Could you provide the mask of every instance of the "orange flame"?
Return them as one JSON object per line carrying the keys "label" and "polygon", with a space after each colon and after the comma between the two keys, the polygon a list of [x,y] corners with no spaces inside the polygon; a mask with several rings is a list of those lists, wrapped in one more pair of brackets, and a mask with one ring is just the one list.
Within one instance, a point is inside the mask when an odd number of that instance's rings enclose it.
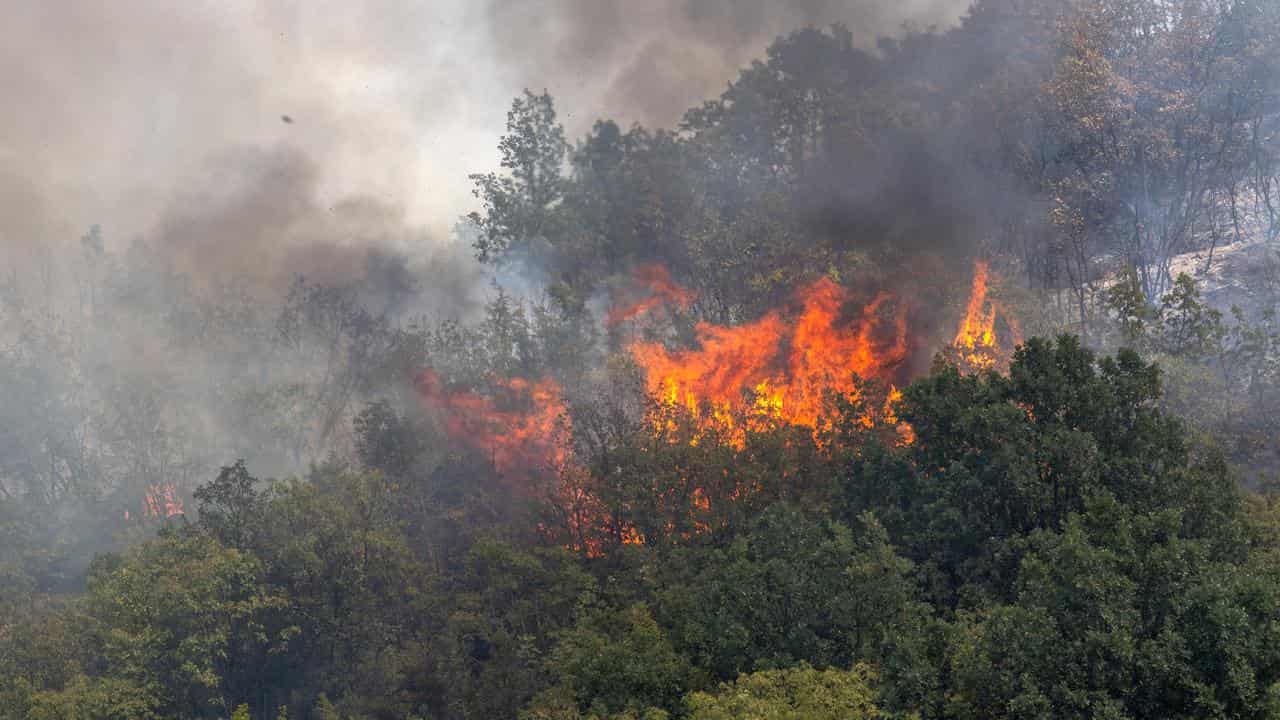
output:
{"label": "orange flame", "polygon": [[553,471],[563,467],[567,458],[567,447],[562,435],[569,426],[561,387],[551,378],[533,381],[517,378],[494,380],[495,396],[486,396],[473,391],[446,392],[436,372],[427,370],[420,374],[416,384],[421,396],[435,407],[442,409],[446,432],[451,437],[489,454],[496,469],[510,479],[526,479],[541,472]]}
{"label": "orange flame", "polygon": [[[660,419],[672,417],[661,408],[686,410],[697,419],[696,432],[712,431],[740,448],[747,431],[785,424],[812,428],[817,439],[829,397],[841,396],[867,404],[861,426],[896,430],[898,444],[911,444],[916,440],[911,426],[895,418],[894,406],[902,394],[890,384],[885,398],[863,396],[858,378],[887,382],[900,375],[913,347],[909,337],[906,304],[885,292],[850,312],[851,293],[824,277],[799,291],[792,310],[774,310],[755,321],[732,327],[702,322],[695,327],[696,349],[672,350],[657,342],[634,341],[627,347],[642,373],[648,394],[662,406],[652,419],[658,432],[673,428]],[[443,412],[444,427],[451,438],[489,453],[496,469],[511,480],[527,481],[535,477],[559,477],[553,491],[566,514],[564,524],[574,538],[568,545],[589,555],[601,554],[601,532],[624,544],[646,542],[638,529],[606,520],[605,510],[590,490],[589,471],[574,460],[567,439],[570,427],[562,388],[553,380],[498,379],[492,382],[492,394],[446,390],[437,374],[427,369],[416,380],[422,399]],[[1018,326],[989,294],[990,271],[986,263],[976,264],[971,294],[950,351],[970,370],[995,368],[1009,361],[997,334],[997,316],[1003,317],[1014,344],[1021,342]],[[688,308],[695,295],[674,283],[664,268],[647,265],[636,272],[636,282],[649,293],[617,307],[608,314],[610,324],[634,318],[663,305]],[[695,489],[692,509],[705,514],[712,502],[702,489]]]}
{"label": "orange flame", "polygon": [[855,390],[855,376],[884,379],[899,367],[908,356],[906,316],[902,306],[883,293],[846,321],[841,314],[849,299],[847,291],[825,277],[799,292],[800,311],[791,317],[776,310],[751,323],[729,328],[701,322],[695,329],[700,349],[671,352],[659,343],[634,342],[629,350],[643,371],[649,393],[661,402],[685,407],[693,414],[710,413],[716,422],[727,423],[736,411],[747,410],[757,416],[790,424],[815,427],[830,393],[849,394]]}
{"label": "orange flame", "polygon": [[[568,548],[593,557],[603,555],[602,544],[597,536],[606,526],[604,509],[587,488],[588,471],[574,460],[568,440],[571,427],[560,385],[548,378],[533,382],[519,378],[493,380],[494,395],[484,395],[472,390],[448,391],[437,374],[428,368],[419,375],[416,384],[423,401],[442,411],[446,434],[452,439],[488,454],[495,469],[513,483],[511,488],[526,495],[547,489],[563,514],[563,527],[569,534]],[[622,544],[642,544],[644,539],[634,527],[620,527],[618,533]],[[555,479],[554,484],[540,486],[533,481]]]}
{"label": "orange flame", "polygon": [[684,309],[691,305],[697,295],[673,282],[667,269],[662,265],[651,264],[638,267],[634,273],[632,291],[626,295],[632,295],[639,291],[639,297],[632,297],[624,305],[618,302],[623,299],[622,294],[615,296],[613,306],[607,316],[607,323],[612,326],[646,313],[662,305],[672,306]]}
{"label": "orange flame", "polygon": [[1008,353],[1002,349],[996,331],[997,313],[1004,315],[1014,345],[1021,344],[1021,333],[1016,321],[1003,310],[996,300],[989,298],[989,287],[990,273],[988,263],[979,260],[975,265],[973,282],[965,313],[960,323],[952,345],[959,359],[962,369],[972,371],[987,370],[1003,366],[1008,360]]}
{"label": "orange flame", "polygon": [[[176,487],[172,482],[149,486],[144,496],[142,505],[144,517],[153,518],[166,518],[185,514],[182,501],[177,492]],[[126,510],[126,520],[129,518]]]}

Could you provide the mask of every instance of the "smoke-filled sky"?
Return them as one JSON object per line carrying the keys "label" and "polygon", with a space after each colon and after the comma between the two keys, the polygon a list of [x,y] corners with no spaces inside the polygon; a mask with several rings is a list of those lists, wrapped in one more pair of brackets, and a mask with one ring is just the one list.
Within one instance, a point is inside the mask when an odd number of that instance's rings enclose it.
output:
{"label": "smoke-filled sky", "polygon": [[600,117],[670,126],[688,106],[719,93],[741,65],[760,55],[773,36],[803,26],[843,22],[869,47],[877,34],[894,33],[903,25],[947,27],[964,12],[965,0],[475,0],[306,0],[188,0],[73,1],[0,3],[0,80],[7,107],[0,115],[0,249],[6,254],[74,240],[92,223],[102,223],[109,245],[118,249],[135,237],[188,247],[193,268],[218,255],[241,256],[244,266],[293,262],[295,255],[269,245],[381,240],[395,245],[442,237],[471,203],[467,173],[492,170],[509,100],[526,87],[553,93],[572,137]]}

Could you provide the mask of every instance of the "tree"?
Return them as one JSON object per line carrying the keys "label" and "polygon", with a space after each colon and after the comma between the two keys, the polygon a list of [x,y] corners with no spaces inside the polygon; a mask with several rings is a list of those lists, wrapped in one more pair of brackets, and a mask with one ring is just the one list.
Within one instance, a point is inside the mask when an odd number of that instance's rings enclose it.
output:
{"label": "tree", "polygon": [[[1153,302],[1165,294],[1174,280],[1169,269],[1174,256],[1199,246],[1203,238],[1240,235],[1238,189],[1265,159],[1250,139],[1249,125],[1262,115],[1275,116],[1275,83],[1259,82],[1258,67],[1267,62],[1260,46],[1276,42],[1278,26],[1252,2],[1170,4],[1129,0],[1092,0],[1080,3],[1063,38],[1065,52],[1048,90],[1061,147],[1057,155],[1058,168],[1048,184],[1058,204],[1054,221],[1073,242],[1096,244],[1084,250],[1081,259],[1113,249],[1137,270],[1145,296]],[[1092,270],[1079,263],[1078,283],[1093,281]]]}
{"label": "tree", "polygon": [[537,252],[540,243],[556,242],[556,209],[563,196],[564,186],[563,172],[568,150],[563,129],[557,122],[554,102],[548,93],[537,95],[526,89],[523,96],[514,100],[507,117],[507,134],[500,139],[501,165],[508,173],[501,176],[494,173],[471,175],[475,195],[484,204],[484,212],[472,212],[468,218],[481,231],[475,242],[477,257],[483,261],[497,261],[512,251]]}
{"label": "tree", "polygon": [[[611,716],[626,712],[643,716],[650,707],[673,713],[680,708],[683,694],[699,685],[700,676],[676,650],[646,607],[638,605],[621,610],[599,612],[585,618],[578,625],[564,633],[549,660],[549,666],[558,680],[572,695],[580,711],[599,716]],[[553,691],[534,701],[534,708],[557,697]]]}
{"label": "tree", "polygon": [[436,590],[441,625],[432,658],[443,685],[442,717],[466,717],[472,713],[490,717],[513,717],[536,693],[560,679],[547,661],[556,644],[556,637],[577,624],[582,604],[596,595],[597,582],[578,565],[574,556],[561,548],[544,548],[528,551],[483,538],[468,549],[460,571],[442,578]]}
{"label": "tree", "polygon": [[263,512],[263,497],[254,489],[259,480],[250,475],[243,460],[238,460],[235,464],[221,468],[215,480],[199,487],[193,492],[198,504],[198,516],[200,525],[221,543],[226,546],[243,550],[252,550],[254,534],[261,532],[261,527],[266,518]]}
{"label": "tree", "polygon": [[1204,304],[1201,300],[1198,288],[1192,278],[1184,273],[1176,278],[1171,289],[1162,299],[1161,350],[1175,357],[1182,357],[1195,361],[1207,359],[1221,353],[1224,333],[1221,312]]}
{"label": "tree", "polygon": [[276,483],[264,511],[257,549],[264,584],[288,602],[287,611],[276,617],[270,637],[277,638],[289,651],[272,653],[257,677],[273,695],[263,707],[273,707],[290,698],[289,691],[303,687],[302,709],[308,709],[320,691],[326,693],[344,712],[406,714],[415,707],[401,691],[407,675],[417,668],[419,640],[413,632],[430,577],[409,547],[394,508],[395,498],[386,480],[378,473],[353,473],[341,467],[320,466],[307,481],[293,480]]}
{"label": "tree", "polygon": [[25,717],[31,720],[150,720],[162,717],[157,711],[160,705],[159,700],[149,688],[116,678],[90,678],[79,675],[68,687],[58,692],[49,691],[38,693],[32,697]]}
{"label": "tree", "polygon": [[236,549],[224,547],[208,536],[173,531],[117,556],[104,556],[95,561],[88,580],[88,612],[110,676],[155,693],[157,714],[210,717],[235,706],[258,686],[261,671],[260,659],[283,639],[267,635],[269,614],[284,607],[287,600],[263,587],[258,559]]}
{"label": "tree", "polygon": [[876,673],[865,665],[857,665],[849,670],[829,669],[820,671],[807,666],[783,670],[771,670],[742,675],[733,682],[721,686],[717,693],[696,692],[689,697],[690,720],[732,720],[738,718],[757,718],[761,720],[861,720],[885,716],[877,704]]}
{"label": "tree", "polygon": [[[730,680],[745,671],[809,663],[819,667],[846,667],[857,661],[898,664],[915,650],[928,617],[927,611],[915,603],[910,563],[896,555],[883,528],[870,514],[860,518],[858,533],[836,523],[813,521],[793,508],[778,505],[768,509],[727,548],[675,552],[659,564],[671,569],[663,573],[656,609],[678,648],[720,680]],[[905,695],[921,688],[902,688]]]}

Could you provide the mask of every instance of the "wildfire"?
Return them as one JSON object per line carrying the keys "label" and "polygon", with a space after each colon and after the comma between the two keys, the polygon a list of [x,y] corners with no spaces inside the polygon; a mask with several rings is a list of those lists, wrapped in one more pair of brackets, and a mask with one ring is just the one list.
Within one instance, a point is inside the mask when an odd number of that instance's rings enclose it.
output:
{"label": "wildfire", "polygon": [[494,380],[495,396],[483,395],[471,390],[450,392],[444,388],[438,375],[433,370],[424,370],[417,379],[417,388],[424,400],[442,411],[447,435],[489,454],[496,469],[506,477],[525,480],[532,475],[563,467],[567,456],[567,447],[561,432],[567,429],[568,419],[560,385],[550,378],[534,381],[517,378]]}
{"label": "wildfire", "polygon": [[[643,375],[645,389],[658,406],[651,420],[656,435],[681,427],[674,418],[686,411],[694,420],[692,445],[708,434],[741,448],[748,431],[787,425],[811,428],[819,440],[829,400],[839,396],[862,406],[861,428],[895,431],[898,444],[909,445],[916,440],[911,426],[896,419],[894,407],[902,395],[890,382],[899,376],[914,347],[909,331],[906,303],[886,291],[858,306],[849,291],[825,277],[797,291],[794,302],[743,325],[723,326],[704,322],[695,326],[696,348],[673,351],[660,342],[635,340],[626,348]],[[488,454],[497,470],[523,492],[534,491],[533,478],[557,479],[549,488],[565,513],[564,524],[573,538],[567,545],[590,555],[602,553],[601,533],[625,544],[646,542],[635,527],[610,525],[598,498],[592,493],[590,472],[573,458],[568,439],[570,425],[562,388],[552,379],[493,379],[487,391],[446,389],[437,373],[427,369],[416,380],[422,400],[440,413],[449,437]],[[947,350],[966,371],[996,368],[1008,361],[997,331],[997,317],[1003,317],[1006,337],[1020,343],[1019,328],[989,293],[991,275],[986,262],[976,264],[971,293],[952,345]],[[695,294],[677,285],[660,265],[640,267],[628,292],[614,295],[615,306],[606,319],[611,325],[633,319],[662,306],[688,308]],[[692,509],[705,513],[712,499],[696,488]],[[876,392],[867,392],[863,380],[875,381]]]}
{"label": "wildfire", "polygon": [[143,498],[143,511],[144,517],[153,518],[166,518],[185,514],[182,501],[177,492],[176,487],[172,482],[149,486]]}
{"label": "wildfire", "polygon": [[[965,313],[960,323],[952,345],[963,369],[972,371],[993,369],[1007,362],[1007,353],[1002,350],[997,338],[996,327],[997,314],[1002,310],[997,301],[988,297],[990,273],[988,263],[979,260],[975,265],[973,282]],[[1021,343],[1021,332],[1016,322],[1008,313],[1002,313],[1015,345]]]}
{"label": "wildfire", "polygon": [[632,280],[632,286],[625,291],[615,294],[612,308],[606,318],[607,323],[612,326],[646,313],[662,305],[674,306],[683,309],[688,307],[695,298],[695,294],[675,283],[666,268],[660,265],[650,264],[636,268]]}
{"label": "wildfire", "polygon": [[730,327],[701,323],[695,329],[700,348],[672,352],[659,343],[635,342],[628,349],[643,372],[650,395],[663,402],[684,407],[697,416],[709,413],[716,422],[729,423],[735,412],[747,410],[755,417],[814,428],[831,393],[846,395],[855,391],[855,377],[886,379],[909,356],[905,309],[884,293],[846,319],[841,312],[850,300],[846,291],[825,277],[798,292],[799,312],[791,315],[776,310],[751,323]]}

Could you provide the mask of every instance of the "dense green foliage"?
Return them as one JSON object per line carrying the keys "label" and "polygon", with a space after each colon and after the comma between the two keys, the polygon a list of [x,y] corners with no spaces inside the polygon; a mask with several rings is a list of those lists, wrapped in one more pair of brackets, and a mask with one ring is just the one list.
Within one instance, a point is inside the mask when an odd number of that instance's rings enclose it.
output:
{"label": "dense green foliage", "polygon": [[[846,28],[805,29],[779,39],[718,98],[688,112],[677,130],[626,129],[603,119],[579,142],[568,141],[550,95],[527,93],[513,102],[498,172],[473,176],[479,208],[458,228],[496,284],[487,305],[461,317],[408,315],[413,286],[449,280],[378,256],[349,282],[299,281],[267,300],[232,282],[202,288],[143,243],[113,256],[95,227],[81,242],[79,307],[67,315],[6,283],[0,295],[0,720],[154,718],[657,720],[744,718],[1280,718],[1280,501],[1265,482],[1276,470],[1280,335],[1273,321],[1280,276],[1266,269],[1252,307],[1227,314],[1200,295],[1202,282],[1171,269],[1179,253],[1280,234],[1280,5],[1262,0],[978,0],[960,27],[884,40],[875,53],[856,47]],[[687,348],[697,323],[743,324],[792,302],[795,288],[822,276],[841,284],[857,304],[888,288],[907,302],[912,355],[891,378],[858,380],[858,394],[831,398],[819,428],[754,426],[735,439],[706,430],[689,411],[647,398],[626,342],[635,337]],[[509,410],[511,382],[550,379],[564,390],[567,467],[499,469],[493,453],[448,428],[447,409],[425,402],[415,383],[429,367],[447,388]],[[965,374],[934,352],[950,339],[975,255],[987,256],[1010,282],[992,289],[1031,331],[1005,371]],[[646,263],[661,263],[695,298],[625,327],[599,320],[600,306]],[[908,444],[883,416],[891,379],[903,390],[892,410],[915,434]],[[166,486],[187,505],[181,513],[154,504]]]}
{"label": "dense green foliage", "polygon": [[[840,433],[797,468],[822,479],[715,529],[640,546],[618,544],[591,558],[538,539],[537,514],[525,514],[433,558],[417,534],[444,520],[407,520],[406,499],[424,488],[400,486],[380,469],[316,468],[307,481],[261,482],[234,465],[198,490],[199,519],[93,563],[85,596],[53,608],[30,608],[1,644],[7,718],[216,717],[245,704],[253,717],[272,717],[280,706],[305,717],[493,717],[570,718],[866,717],[915,713],[929,717],[1272,717],[1280,708],[1280,527],[1272,501],[1240,491],[1219,452],[1193,446],[1182,424],[1158,408],[1160,371],[1129,351],[1101,359],[1065,335],[1054,342],[1034,339],[1018,352],[1008,374],[962,375],[946,364],[905,390],[899,414],[917,429],[913,444],[884,443],[861,424],[855,403],[833,410]],[[782,429],[755,434],[744,449],[722,448],[730,467],[749,475],[771,461],[764,449],[800,441]],[[721,468],[719,456],[689,448],[680,461],[691,476]],[[720,495],[710,505],[730,508],[753,500]],[[397,432],[380,424],[365,433]]]}

